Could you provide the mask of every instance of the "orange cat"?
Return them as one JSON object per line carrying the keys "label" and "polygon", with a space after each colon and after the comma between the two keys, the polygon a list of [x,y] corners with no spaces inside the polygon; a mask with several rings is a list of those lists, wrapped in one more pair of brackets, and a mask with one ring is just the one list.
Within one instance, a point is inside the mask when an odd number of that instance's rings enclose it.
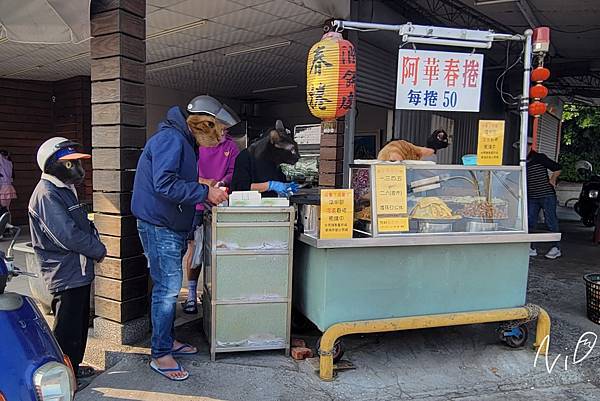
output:
{"label": "orange cat", "polygon": [[187,122],[189,126],[200,147],[213,147],[219,144],[224,134],[224,130],[225,126],[216,120],[213,116],[200,114],[193,114],[187,117]]}
{"label": "orange cat", "polygon": [[420,160],[424,157],[432,155],[435,150],[417,146],[404,140],[396,140],[390,142],[383,147],[379,153],[377,159],[384,161]]}

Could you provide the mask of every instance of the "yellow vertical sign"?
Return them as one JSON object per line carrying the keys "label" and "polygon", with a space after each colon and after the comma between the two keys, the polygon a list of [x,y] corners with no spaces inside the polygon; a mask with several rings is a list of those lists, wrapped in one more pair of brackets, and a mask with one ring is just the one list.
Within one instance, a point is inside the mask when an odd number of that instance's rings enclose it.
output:
{"label": "yellow vertical sign", "polygon": [[352,238],[353,228],[353,210],[354,202],[352,189],[334,189],[328,190],[322,189],[321,194],[320,221],[320,239],[341,239]]}
{"label": "yellow vertical sign", "polygon": [[375,196],[377,211],[378,214],[407,214],[407,194],[406,167],[402,165],[375,165]]}
{"label": "yellow vertical sign", "polygon": [[480,120],[479,123],[478,139],[477,158],[477,165],[491,166],[502,165],[503,161],[504,134],[505,130],[505,121],[501,120]]}

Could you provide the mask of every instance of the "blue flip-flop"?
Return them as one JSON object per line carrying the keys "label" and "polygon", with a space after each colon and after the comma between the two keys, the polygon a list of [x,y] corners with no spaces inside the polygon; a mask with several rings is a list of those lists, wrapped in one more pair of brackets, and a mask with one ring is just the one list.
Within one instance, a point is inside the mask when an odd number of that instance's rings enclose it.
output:
{"label": "blue flip-flop", "polygon": [[[189,378],[189,372],[185,371],[178,361],[176,368],[159,368],[153,359],[150,363],[151,369],[168,379],[174,381],[183,381]],[[167,374],[170,372],[177,372],[177,371],[181,372],[185,372],[185,376],[181,377],[172,377]]]}
{"label": "blue flip-flop", "polygon": [[189,344],[183,343],[181,346],[171,351],[171,355],[174,356],[180,356],[193,355],[198,353],[198,349],[196,347],[196,350],[192,352],[186,352],[182,351],[183,349],[188,348],[193,349],[194,347],[193,346]]}

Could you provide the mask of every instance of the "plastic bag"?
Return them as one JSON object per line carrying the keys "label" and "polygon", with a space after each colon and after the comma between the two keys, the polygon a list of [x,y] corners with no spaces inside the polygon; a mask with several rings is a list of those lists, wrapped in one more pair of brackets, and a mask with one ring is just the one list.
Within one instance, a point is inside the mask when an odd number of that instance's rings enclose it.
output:
{"label": "plastic bag", "polygon": [[194,237],[195,245],[192,259],[192,263],[191,267],[194,269],[200,267],[202,264],[203,251],[204,239],[204,230],[202,225],[196,228],[194,233]]}

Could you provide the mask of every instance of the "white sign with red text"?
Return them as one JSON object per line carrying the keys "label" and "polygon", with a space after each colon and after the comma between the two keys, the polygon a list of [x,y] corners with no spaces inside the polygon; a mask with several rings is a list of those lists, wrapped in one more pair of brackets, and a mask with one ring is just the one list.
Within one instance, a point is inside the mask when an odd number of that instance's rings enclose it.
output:
{"label": "white sign with red text", "polygon": [[457,111],[478,112],[480,108],[480,101],[483,66],[483,55],[479,54],[431,51],[425,51],[410,49],[399,49],[396,100],[396,109],[421,110],[434,110]]}

